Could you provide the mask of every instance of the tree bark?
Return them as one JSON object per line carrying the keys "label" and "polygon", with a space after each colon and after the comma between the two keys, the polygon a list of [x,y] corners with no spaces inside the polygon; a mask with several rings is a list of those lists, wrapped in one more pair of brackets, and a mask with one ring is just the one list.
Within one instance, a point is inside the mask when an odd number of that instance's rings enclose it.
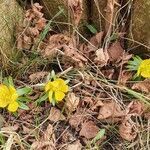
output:
{"label": "tree bark", "polygon": [[[68,0],[41,0],[41,3],[44,7],[44,13],[45,13],[47,18],[50,19],[51,19],[61,10],[59,9],[63,9],[64,11],[64,12],[55,18],[54,21],[58,22],[60,22],[55,24],[58,28],[61,33],[63,30],[67,30],[67,32],[70,28],[70,24],[69,26],[70,23],[73,24],[73,20],[71,19],[70,8],[68,6]],[[87,5],[88,1],[87,0],[83,0],[83,12],[82,16],[81,21],[78,27],[79,27],[80,31],[82,31],[84,26],[85,26],[88,20],[88,13],[89,15],[88,8],[88,3]]]}
{"label": "tree bark", "polygon": [[[134,53],[137,53],[150,52],[150,1],[148,0],[135,0],[132,6],[131,17],[130,29],[129,34],[129,38],[133,41],[131,42],[130,40],[129,45],[131,47],[136,47],[133,50]],[[146,46],[141,46],[144,45]]]}
{"label": "tree bark", "polygon": [[17,4],[15,0],[0,0],[0,57],[1,65],[0,67],[4,67],[5,68],[7,67],[9,63],[13,61],[12,59],[16,53],[14,46],[15,41],[14,36],[14,28],[16,27],[16,23],[19,23],[23,18],[23,12],[19,5]]}

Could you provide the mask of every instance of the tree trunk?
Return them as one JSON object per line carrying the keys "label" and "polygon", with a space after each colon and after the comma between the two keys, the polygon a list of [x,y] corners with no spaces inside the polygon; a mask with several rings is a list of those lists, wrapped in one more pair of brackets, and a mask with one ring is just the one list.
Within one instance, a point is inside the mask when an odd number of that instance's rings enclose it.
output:
{"label": "tree trunk", "polygon": [[93,25],[94,26],[95,26],[98,31],[104,31],[105,21],[105,9],[107,4],[107,0],[100,0],[102,1],[96,0],[91,0],[91,22]]}
{"label": "tree trunk", "polygon": [[[54,21],[58,22],[60,23],[56,23],[56,25],[61,33],[63,30],[67,30],[67,32],[70,28],[70,24],[69,26],[70,22],[72,25],[74,20],[70,18],[72,17],[70,13],[70,8],[68,6],[68,1],[66,0],[41,0],[41,3],[44,7],[44,11],[46,15],[46,16],[48,19],[52,19],[60,10],[61,9],[62,9],[65,11],[62,13],[53,20]],[[88,2],[87,0],[83,0],[83,12],[82,16],[81,21],[78,27],[80,31],[82,31],[84,26],[86,25],[88,18],[88,13],[89,15],[88,8]]]}
{"label": "tree trunk", "polygon": [[16,53],[14,46],[14,28],[16,27],[16,23],[18,23],[22,20],[23,16],[22,10],[16,2],[15,0],[0,0],[0,57],[1,65],[0,67],[3,68],[3,67],[5,68],[7,67],[9,63],[13,61],[12,59]]}
{"label": "tree trunk", "polygon": [[[146,52],[150,52],[150,1],[148,0],[135,0],[133,4],[132,9],[131,16],[132,14],[130,28],[129,34],[130,33],[129,37],[134,41],[132,42],[130,42],[129,46],[133,47],[134,45],[135,49],[132,51],[135,53],[142,53],[146,51]],[[141,44],[146,46],[140,46]]]}

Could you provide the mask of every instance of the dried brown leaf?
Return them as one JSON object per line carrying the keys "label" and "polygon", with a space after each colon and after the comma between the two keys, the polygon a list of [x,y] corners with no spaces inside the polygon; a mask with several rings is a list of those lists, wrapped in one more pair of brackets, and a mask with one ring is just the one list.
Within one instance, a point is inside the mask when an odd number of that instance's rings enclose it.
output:
{"label": "dried brown leaf", "polygon": [[127,82],[128,81],[132,79],[133,75],[131,72],[125,70],[121,72],[119,79],[118,84],[120,84],[125,86]]}
{"label": "dried brown leaf", "polygon": [[64,45],[63,48],[64,48],[64,52],[65,56],[69,57],[70,58],[74,61],[78,63],[83,62],[81,61],[86,62],[87,62],[87,59],[83,56],[81,56],[83,55],[79,53],[77,48],[70,46],[72,45],[67,46],[69,45]]}
{"label": "dried brown leaf", "polygon": [[125,118],[119,127],[119,133],[122,138],[128,141],[131,141],[135,139],[137,135],[137,133],[135,129],[135,125],[136,126],[134,122],[132,121],[130,117],[126,117],[128,118]]}
{"label": "dried brown leaf", "polygon": [[62,136],[61,141],[62,139],[63,143],[65,143],[70,142],[68,143],[73,142],[77,139],[76,138],[73,133],[68,130],[66,130]]}
{"label": "dried brown leaf", "polygon": [[46,19],[44,18],[40,18],[36,23],[36,28],[39,30],[43,30],[46,25]]}
{"label": "dried brown leaf", "polygon": [[79,103],[79,97],[76,96],[75,93],[69,93],[66,98],[66,100],[65,104],[68,111],[71,112],[75,111]]}
{"label": "dried brown leaf", "polygon": [[141,116],[146,108],[145,107],[143,103],[138,101],[133,101],[129,103],[127,107],[127,114],[133,115],[136,116],[134,115],[138,116]]}
{"label": "dried brown leaf", "polygon": [[100,107],[102,107],[104,105],[102,101],[101,100],[97,100],[97,102],[91,107],[91,111],[92,109],[93,111]]}
{"label": "dried brown leaf", "polygon": [[17,42],[17,47],[18,49],[22,49],[31,50],[33,45],[34,47],[36,43],[40,35],[40,34],[45,27],[46,25],[46,20],[43,16],[43,13],[41,12],[42,8],[43,7],[38,4],[40,3],[36,3],[32,5],[31,9],[28,9],[25,13],[25,17],[23,22],[23,26],[19,27],[19,29],[18,29],[20,33],[18,33]]}
{"label": "dried brown leaf", "polygon": [[99,48],[96,52],[96,57],[94,61],[99,64],[100,64],[101,67],[106,66],[109,59],[109,56],[107,50],[105,50],[101,48],[100,50]]}
{"label": "dried brown leaf", "polygon": [[150,79],[145,79],[145,80],[134,84],[132,87],[132,89],[136,90],[147,93],[148,95],[150,92]]}
{"label": "dried brown leaf", "polygon": [[117,60],[117,64],[118,62],[117,66],[120,67],[118,66],[123,66],[123,65],[128,63],[128,62],[132,57],[133,55],[126,52],[124,52],[121,58]]}
{"label": "dried brown leaf", "polygon": [[16,132],[19,128],[19,124],[15,124],[14,126],[10,126],[1,128],[1,131],[6,132]]}
{"label": "dried brown leaf", "polygon": [[30,35],[34,37],[35,37],[39,36],[40,32],[39,31],[36,27],[29,27],[28,30],[29,33],[30,31]]}
{"label": "dried brown leaf", "polygon": [[41,137],[40,137],[39,141],[36,141],[32,143],[31,148],[33,150],[43,150],[41,149],[48,150],[55,150],[55,142],[56,140],[55,135],[53,131],[53,126],[50,124],[49,124],[45,132],[44,131],[44,135]]}
{"label": "dried brown leaf", "polygon": [[112,120],[116,118],[120,118],[124,116],[125,115],[125,111],[121,109],[120,105],[115,102],[111,101],[112,102],[103,103],[103,104],[102,108],[101,106],[99,112],[98,119],[103,120],[103,119],[107,119],[111,118]]}
{"label": "dried brown leaf", "polygon": [[115,70],[113,69],[105,69],[103,70],[102,71],[102,72],[105,77],[105,78],[109,79],[113,79],[113,74],[114,76]]}
{"label": "dried brown leaf", "polygon": [[45,141],[49,141],[48,140],[52,138],[50,137],[54,137],[51,139],[55,140],[55,134],[54,136],[53,126],[50,124],[49,124],[45,132],[44,133],[43,138]]}
{"label": "dried brown leaf", "polygon": [[50,113],[49,117],[48,117],[50,121],[55,122],[65,120],[65,116],[62,114],[60,110],[54,107],[52,107],[50,111]]}
{"label": "dried brown leaf", "polygon": [[90,49],[90,51],[95,51],[101,46],[102,40],[104,33],[105,32],[100,32],[98,33],[90,39],[90,43],[92,44],[88,44],[88,49]]}
{"label": "dried brown leaf", "polygon": [[79,134],[81,135],[79,136],[84,136],[85,138],[90,139],[95,137],[99,131],[99,127],[97,127],[95,123],[92,121],[87,121],[89,122],[84,122],[82,125],[82,126],[81,130]]}
{"label": "dried brown leaf", "polygon": [[44,79],[44,77],[48,75],[48,72],[42,71],[41,72],[37,72],[32,74],[29,76],[30,82],[34,83],[43,79]]}
{"label": "dried brown leaf", "polygon": [[72,13],[71,18],[72,16],[72,20],[75,26],[77,26],[79,23],[81,19],[83,10],[83,4],[82,0],[68,0],[68,6],[69,6]]}
{"label": "dried brown leaf", "polygon": [[118,42],[113,43],[108,49],[108,55],[109,53],[110,61],[116,62],[114,61],[120,60],[123,55],[124,51],[120,44],[120,42],[116,41]]}
{"label": "dried brown leaf", "polygon": [[87,120],[89,117],[86,111],[81,108],[82,109],[77,109],[75,113],[76,114],[71,115],[69,119],[69,124],[78,131],[79,130],[79,126],[83,123],[83,121]]}
{"label": "dried brown leaf", "polygon": [[67,150],[81,150],[82,148],[82,146],[79,140],[76,141],[72,143],[67,146]]}
{"label": "dried brown leaf", "polygon": [[55,56],[56,56],[58,50],[62,51],[61,50],[63,47],[63,45],[68,44],[70,40],[70,37],[67,36],[63,34],[55,34],[51,36],[50,36],[47,42],[48,43],[42,43],[42,47],[40,48],[41,50],[41,55],[45,57],[52,58]]}

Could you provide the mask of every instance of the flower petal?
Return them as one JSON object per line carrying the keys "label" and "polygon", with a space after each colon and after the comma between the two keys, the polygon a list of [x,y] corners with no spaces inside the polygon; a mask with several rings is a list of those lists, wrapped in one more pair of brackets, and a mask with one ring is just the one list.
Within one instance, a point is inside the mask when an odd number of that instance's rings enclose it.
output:
{"label": "flower petal", "polygon": [[68,92],[69,88],[68,85],[66,85],[65,81],[63,79],[59,78],[54,81],[53,82],[53,86],[55,87],[55,91],[60,91],[65,93]]}
{"label": "flower petal", "polygon": [[4,100],[6,99],[0,99],[0,107],[3,108],[5,107],[10,103],[6,103],[8,102]]}
{"label": "flower petal", "polygon": [[65,84],[61,86],[60,87],[59,89],[60,91],[65,93],[69,91],[69,89],[68,85],[65,85]]}
{"label": "flower petal", "polygon": [[46,92],[52,89],[53,87],[52,82],[50,80],[45,86],[45,90]]}
{"label": "flower petal", "polygon": [[145,78],[150,78],[150,70],[146,69],[148,70],[144,70],[141,72],[141,76],[143,76]]}
{"label": "flower petal", "polygon": [[10,98],[10,93],[8,87],[5,85],[0,85],[0,107],[4,108],[5,107],[9,104],[11,99]]}
{"label": "flower petal", "polygon": [[140,75],[144,77],[145,78],[150,78],[150,59],[146,59],[142,61],[138,69],[137,74],[138,75]]}
{"label": "flower petal", "polygon": [[16,90],[13,86],[9,86],[10,96],[11,94],[11,99],[12,103],[14,100],[15,102],[18,97],[17,91]]}
{"label": "flower petal", "polygon": [[65,96],[65,94],[63,92],[59,91],[55,91],[55,97],[56,101],[62,101]]}
{"label": "flower petal", "polygon": [[52,102],[53,96],[53,91],[51,89],[48,94],[49,100],[51,102]]}
{"label": "flower petal", "polygon": [[13,102],[8,105],[8,109],[10,112],[14,112],[17,111],[17,110],[19,106],[18,102],[15,101]]}

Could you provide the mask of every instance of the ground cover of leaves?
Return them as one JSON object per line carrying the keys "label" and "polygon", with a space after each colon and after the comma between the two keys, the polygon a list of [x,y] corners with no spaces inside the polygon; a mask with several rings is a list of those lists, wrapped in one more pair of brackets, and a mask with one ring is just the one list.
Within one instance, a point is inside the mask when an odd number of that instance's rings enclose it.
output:
{"label": "ground cover of leaves", "polygon": [[[19,110],[17,114],[11,114],[5,111],[1,111],[0,132],[0,137],[1,149],[5,148],[10,149],[52,150],[61,149],[73,150],[90,149],[114,149],[118,150],[125,149],[129,149],[146,150],[150,148],[150,113],[149,109],[150,99],[150,80],[146,79],[136,82],[131,79],[135,73],[127,70],[125,66],[129,60],[133,55],[126,52],[123,48],[121,40],[124,33],[117,33],[117,39],[109,42],[108,46],[105,45],[105,34],[103,31],[97,33],[88,39],[79,40],[80,38],[76,31],[71,34],[67,33],[56,33],[51,26],[51,21],[46,20],[42,11],[42,7],[36,2],[30,9],[26,10],[23,25],[18,28],[17,47],[22,52],[23,56],[19,63],[22,64],[19,69],[23,66],[27,66],[21,75],[18,75],[17,85],[20,86],[22,82],[34,88],[30,96],[31,101],[28,102],[29,110]],[[48,100],[37,105],[36,100],[41,94],[41,90],[34,85],[44,82],[47,75],[53,68],[57,74],[62,78],[70,80],[69,84],[70,90],[63,101],[55,106],[51,105]],[[77,26],[80,20],[82,12],[80,1],[69,3],[73,10],[75,21],[75,26]],[[28,63],[32,56],[40,59],[28,67]]]}

